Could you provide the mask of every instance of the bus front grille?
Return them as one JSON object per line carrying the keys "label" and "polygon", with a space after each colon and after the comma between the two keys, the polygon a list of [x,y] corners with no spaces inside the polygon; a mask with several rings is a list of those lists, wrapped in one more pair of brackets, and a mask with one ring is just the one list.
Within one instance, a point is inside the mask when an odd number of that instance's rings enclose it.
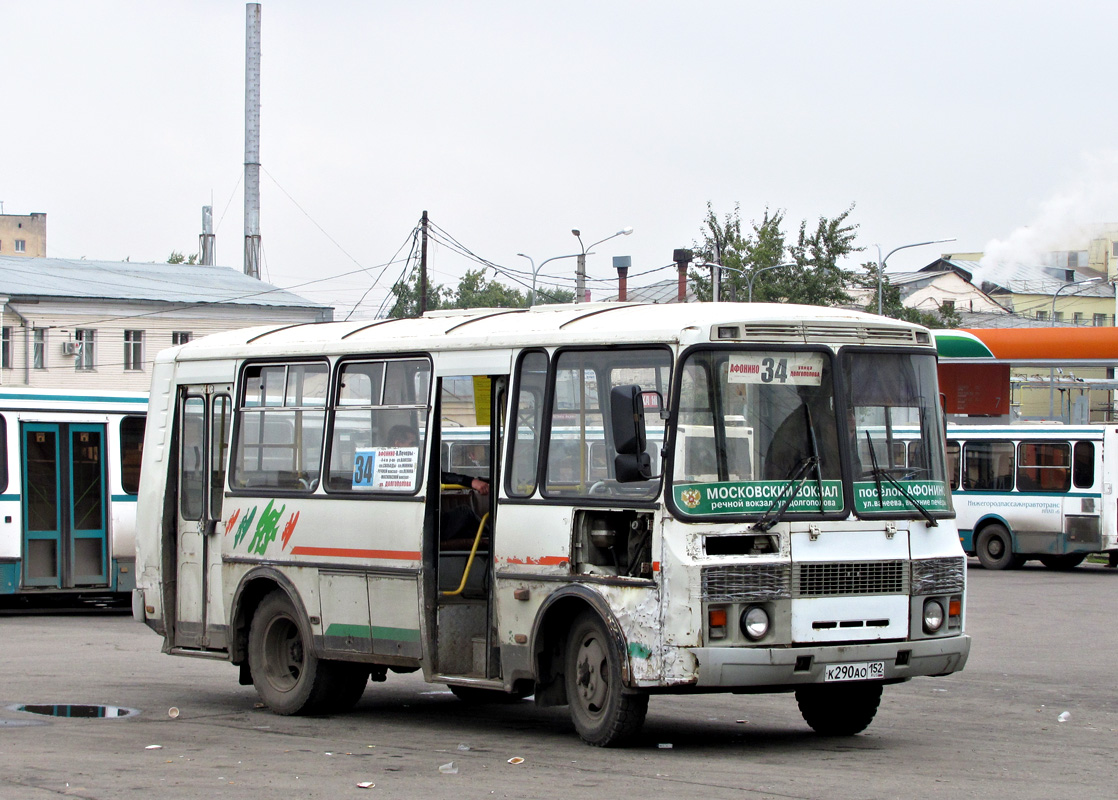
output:
{"label": "bus front grille", "polygon": [[787,562],[758,564],[704,567],[702,571],[702,599],[707,602],[725,603],[732,602],[751,602],[790,598],[790,570]]}
{"label": "bus front grille", "polygon": [[909,577],[908,562],[903,560],[886,561],[798,563],[793,565],[792,581],[797,597],[818,597],[852,595],[897,594],[907,594],[909,590]]}

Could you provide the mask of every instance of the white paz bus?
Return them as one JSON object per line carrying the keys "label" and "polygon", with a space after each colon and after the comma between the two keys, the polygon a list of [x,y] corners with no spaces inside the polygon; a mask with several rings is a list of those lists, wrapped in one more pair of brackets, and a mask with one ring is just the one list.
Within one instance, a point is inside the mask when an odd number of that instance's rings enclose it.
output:
{"label": "white paz bus", "polygon": [[133,392],[56,390],[20,387],[0,389],[0,604],[9,605],[51,600],[128,598],[134,587],[134,529],[148,395]]}
{"label": "white paz bus", "polygon": [[[622,744],[640,729],[652,694],[699,692],[793,692],[807,724],[825,735],[853,735],[871,723],[885,685],[963,669],[971,641],[964,632],[965,568],[947,485],[934,344],[925,328],[836,309],[759,304],[589,305],[433,312],[421,318],[262,328],[218,334],[161,353],[154,368],[138,522],[136,616],[163,636],[168,652],[230,661],[276,713],[342,711],[357,702],[369,680],[415,670],[470,700],[532,695],[540,705],[568,705],[576,732],[591,745]],[[891,432],[900,425],[919,429],[920,461],[897,470],[888,456]]]}

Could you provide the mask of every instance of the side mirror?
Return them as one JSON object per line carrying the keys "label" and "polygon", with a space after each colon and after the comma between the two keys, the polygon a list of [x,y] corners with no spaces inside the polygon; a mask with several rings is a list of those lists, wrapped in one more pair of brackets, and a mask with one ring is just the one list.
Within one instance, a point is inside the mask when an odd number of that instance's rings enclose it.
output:
{"label": "side mirror", "polygon": [[639,385],[625,385],[612,388],[610,394],[611,429],[616,453],[614,460],[615,474],[617,482],[630,482],[648,480],[652,478],[651,461],[646,451],[646,434],[644,412],[644,399]]}

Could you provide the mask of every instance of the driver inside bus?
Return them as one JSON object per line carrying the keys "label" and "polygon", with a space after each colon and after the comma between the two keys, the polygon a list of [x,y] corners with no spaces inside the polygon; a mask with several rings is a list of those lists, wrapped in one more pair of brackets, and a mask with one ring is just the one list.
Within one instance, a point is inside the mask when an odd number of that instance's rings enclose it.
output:
{"label": "driver inside bus", "polygon": [[[776,430],[769,446],[764,469],[765,478],[769,480],[789,480],[803,462],[808,458],[817,455],[819,459],[819,476],[825,480],[837,480],[841,478],[841,469],[837,421],[831,394],[817,387],[799,386],[796,391],[801,402],[788,415]],[[814,432],[814,444],[809,429],[808,419]],[[808,477],[814,477],[815,471],[807,471]]]}
{"label": "driver inside bus", "polygon": [[[461,485],[476,491],[480,495],[485,496],[489,494],[490,486],[484,479],[446,471],[442,471],[441,476],[442,484]],[[407,425],[401,424],[393,427],[389,433],[390,447],[418,447],[418,435],[415,429]]]}

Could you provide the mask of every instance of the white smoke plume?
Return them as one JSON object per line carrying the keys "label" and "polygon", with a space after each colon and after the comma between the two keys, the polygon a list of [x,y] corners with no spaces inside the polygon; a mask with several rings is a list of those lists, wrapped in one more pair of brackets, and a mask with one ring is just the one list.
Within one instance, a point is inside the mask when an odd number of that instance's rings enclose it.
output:
{"label": "white smoke plume", "polygon": [[1118,229],[1118,150],[1085,154],[1082,175],[1041,205],[1036,219],[1029,225],[1015,230],[1005,239],[994,239],[986,243],[979,273],[974,279],[976,284],[986,281],[1001,283],[1020,265],[1046,265],[1051,251],[1085,249],[1088,242],[1108,229]]}

